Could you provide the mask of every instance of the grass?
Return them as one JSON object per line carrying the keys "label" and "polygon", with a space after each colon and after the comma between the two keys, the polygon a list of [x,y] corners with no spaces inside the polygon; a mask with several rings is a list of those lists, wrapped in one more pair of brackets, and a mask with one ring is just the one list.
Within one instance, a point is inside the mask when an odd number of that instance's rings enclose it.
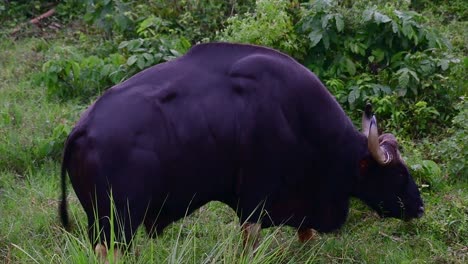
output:
{"label": "grass", "polygon": [[[281,227],[262,230],[262,240],[256,253],[244,250],[238,221],[233,211],[221,203],[213,202],[208,204],[184,219],[172,225],[157,239],[149,239],[141,228],[138,232],[131,249],[124,259],[125,263],[371,263],[466,263],[468,259],[468,187],[466,181],[442,184],[437,190],[429,190],[423,193],[427,211],[426,215],[420,220],[405,222],[393,219],[380,219],[360,202],[353,200],[348,222],[338,231],[330,234],[319,234],[314,241],[303,244],[299,243],[293,228]],[[59,192],[59,162],[55,159],[50,159],[49,142],[54,139],[54,129],[60,124],[74,121],[83,107],[73,102],[62,103],[47,99],[44,88],[35,84],[34,77],[46,57],[50,55],[43,45],[72,45],[59,38],[47,41],[30,38],[17,41],[0,39],[0,263],[92,263],[97,261],[86,235],[86,221],[84,213],[72,190],[69,195],[71,219],[74,227],[71,233],[65,232],[60,224],[57,212]],[[60,144],[56,143],[53,147],[60,149]]]}
{"label": "grass", "polygon": [[[318,235],[315,240],[304,244],[299,243],[292,228],[284,227],[272,228],[262,231],[262,241],[256,255],[244,251],[239,224],[233,211],[221,203],[213,202],[203,207],[194,214],[170,226],[161,236],[154,240],[148,238],[142,228],[139,230],[129,254],[124,259],[126,263],[320,263],[351,262],[384,263],[465,263],[467,252],[467,205],[468,197],[466,186],[453,186],[436,194],[426,194],[427,215],[418,221],[404,222],[393,219],[380,219],[361,204],[355,200],[347,223],[336,233]],[[21,177],[14,173],[4,172],[0,174],[2,187],[0,211],[2,214],[0,244],[0,258],[9,263],[91,263],[96,261],[93,251],[88,242],[86,234],[86,218],[74,194],[69,195],[73,228],[71,233],[65,232],[59,223],[57,212],[59,187],[58,182],[58,165],[54,162],[48,162],[34,172],[30,172]]]}

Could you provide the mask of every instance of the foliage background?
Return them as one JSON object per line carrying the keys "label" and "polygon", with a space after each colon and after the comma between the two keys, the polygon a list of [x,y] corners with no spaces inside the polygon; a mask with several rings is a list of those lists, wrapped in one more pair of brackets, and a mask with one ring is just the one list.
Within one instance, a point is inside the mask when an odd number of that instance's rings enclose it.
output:
{"label": "foliage background", "polygon": [[[293,231],[286,228],[264,231],[265,240],[260,247],[261,254],[254,256],[236,247],[239,233],[232,213],[220,204],[210,204],[170,229],[166,235],[148,243],[142,233],[136,237],[136,247],[143,252],[140,256],[129,256],[130,263],[154,259],[167,262],[308,262],[422,262],[463,263],[467,258],[468,200],[467,141],[468,129],[467,76],[468,60],[467,3],[462,0],[333,1],[329,0],[302,1],[270,0],[183,0],[177,1],[107,0],[65,1],[0,1],[0,202],[0,258],[8,263],[25,262],[83,262],[94,261],[92,252],[86,245],[83,216],[74,194],[70,194],[79,232],[65,233],[58,224],[55,211],[58,194],[58,166],[65,138],[82,111],[109,87],[152,65],[165,62],[183,54],[194,44],[211,41],[229,41],[265,45],[289,54],[320,77],[358,127],[361,110],[367,100],[373,103],[381,130],[396,134],[402,144],[403,155],[420,187],[427,205],[427,216],[418,222],[409,224],[391,220],[380,220],[356,200],[347,223],[337,234],[321,235],[313,242],[303,245],[293,241]],[[38,27],[27,21],[55,7],[55,14],[41,21]],[[219,229],[224,236],[225,244],[213,235]]]}

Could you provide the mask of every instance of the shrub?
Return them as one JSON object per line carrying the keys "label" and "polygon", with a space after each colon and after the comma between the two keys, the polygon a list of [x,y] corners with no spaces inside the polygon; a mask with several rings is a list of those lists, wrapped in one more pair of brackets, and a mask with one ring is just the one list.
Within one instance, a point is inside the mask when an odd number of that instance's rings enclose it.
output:
{"label": "shrub", "polygon": [[124,41],[119,46],[119,50],[128,58],[126,62],[126,76],[129,77],[144,69],[159,63],[168,61],[180,56],[186,52],[190,47],[190,43],[185,38],[181,37],[181,38],[165,36],[161,36],[160,38],[146,38],[144,39],[140,38]]}
{"label": "shrub", "polygon": [[152,13],[156,14],[162,18],[169,21],[173,24],[175,29],[192,43],[196,43],[202,41],[213,40],[218,32],[226,25],[228,18],[237,14],[242,14],[251,9],[254,5],[254,1],[250,0],[224,1],[226,0],[207,0],[203,1],[191,0],[184,0],[180,1],[158,1],[157,8],[152,10]]}
{"label": "shrub", "polygon": [[290,1],[282,0],[275,0],[271,1],[263,0],[257,0],[256,7],[253,13],[248,13],[241,15],[237,15],[232,17],[227,20],[227,25],[219,35],[219,40],[226,41],[244,43],[248,43],[273,47],[292,55],[301,56],[301,44],[298,37],[295,32],[292,17],[288,12]]}
{"label": "shrub", "polygon": [[79,56],[72,59],[56,59],[48,61],[43,65],[39,80],[44,83],[47,88],[47,94],[52,97],[56,97],[60,99],[66,99],[77,98],[86,99],[99,93],[113,84],[120,82],[126,74],[121,66],[125,62],[125,58],[119,54],[112,54],[105,58],[100,58],[96,56],[83,57]]}
{"label": "shrub", "polygon": [[426,26],[424,17],[413,11],[407,10],[407,6],[399,2],[374,5],[369,1],[357,1],[351,8],[346,6],[346,2],[319,0],[303,4],[301,18],[298,24],[298,29],[306,38],[306,56],[303,63],[325,81],[338,100],[344,105],[346,110],[353,114],[353,119],[358,120],[355,108],[362,109],[366,101],[372,101],[381,120],[387,120],[382,123],[384,129],[416,138],[429,135],[435,131],[434,127],[441,127],[455,114],[450,104],[460,93],[459,85],[450,82],[448,77],[460,60],[450,54],[451,44],[431,27]]}
{"label": "shrub", "polygon": [[140,1],[128,2],[120,0],[88,0],[86,4],[88,11],[86,19],[102,28],[114,41],[104,42],[109,49],[68,59],[57,58],[45,64],[42,78],[50,93],[62,98],[82,97],[87,98],[149,66],[172,59],[184,53],[194,41],[211,39],[222,26],[227,25],[215,38],[220,40],[264,45],[281,50],[293,56],[319,76],[354,120],[359,120],[359,113],[355,109],[362,109],[366,101],[373,101],[382,129],[414,138],[423,138],[444,127],[456,113],[451,103],[464,93],[463,79],[465,70],[458,57],[452,54],[450,43],[428,24],[424,16],[409,10],[407,1],[398,1],[385,3],[361,0],[355,2],[318,0],[298,5],[298,1],[275,0],[271,1],[257,0],[251,13],[242,14],[252,6],[253,1],[239,1],[231,2],[211,0],[204,5],[197,1],[158,1],[147,3]]}
{"label": "shrub", "polygon": [[247,15],[238,15],[228,19],[227,26],[219,36],[220,40],[259,44],[279,49],[293,56],[321,78],[332,93],[352,116],[354,120],[359,120],[359,114],[355,109],[363,109],[365,102],[370,101],[374,103],[379,119],[383,120],[381,127],[385,130],[414,138],[421,138],[435,132],[439,128],[443,128],[455,113],[451,103],[463,93],[463,83],[455,81],[463,78],[449,78],[449,76],[461,76],[460,60],[452,54],[450,42],[442,37],[434,28],[427,26],[425,18],[417,12],[408,10],[408,4],[404,1],[376,5],[371,1],[362,0],[349,5],[347,1],[338,1],[318,0],[302,4],[300,11],[289,1],[260,1],[256,2],[255,13]]}
{"label": "shrub", "polygon": [[118,36],[122,36],[126,39],[131,39],[139,35],[139,30],[143,24],[157,22],[151,25],[157,27],[164,24],[170,28],[173,33],[177,35],[183,34],[192,44],[207,39],[211,39],[215,36],[216,32],[220,30],[228,17],[238,13],[243,13],[248,10],[252,5],[253,1],[249,0],[230,1],[220,0],[211,0],[203,1],[193,0],[171,1],[160,0],[147,2],[139,0],[130,2],[119,0],[86,0],[87,11],[84,19],[90,24],[95,25],[105,33],[105,37],[109,39]]}
{"label": "shrub", "polygon": [[179,56],[187,51],[189,47],[188,41],[183,38],[170,37],[162,37],[158,38],[140,38],[124,41],[119,46],[119,50],[112,54],[97,56],[98,55],[85,56],[77,51],[59,50],[55,57],[45,63],[42,68],[42,72],[37,76],[37,82],[42,83],[46,86],[48,96],[64,100],[76,98],[86,102],[91,98],[101,93],[113,85],[119,83],[140,71],[155,64],[167,61]]}
{"label": "shrub", "polygon": [[116,33],[128,37],[135,36],[135,30],[136,16],[132,11],[130,3],[122,0],[86,0],[86,12],[84,16],[84,19],[87,23],[96,25],[99,29],[103,31],[105,38],[109,39],[113,38]]}
{"label": "shrub", "polygon": [[452,179],[468,182],[468,143],[468,103],[465,97],[462,97],[461,102],[457,104],[456,109],[460,112],[452,119],[452,126],[448,131],[450,136],[438,142],[432,150],[432,155],[440,160],[444,165],[445,170]]}

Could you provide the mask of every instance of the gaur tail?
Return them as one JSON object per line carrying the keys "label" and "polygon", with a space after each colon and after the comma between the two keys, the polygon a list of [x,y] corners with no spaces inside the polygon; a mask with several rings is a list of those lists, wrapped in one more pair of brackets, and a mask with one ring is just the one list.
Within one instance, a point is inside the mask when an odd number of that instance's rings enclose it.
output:
{"label": "gaur tail", "polygon": [[61,197],[61,201],[59,207],[59,214],[63,225],[66,230],[70,229],[69,217],[67,207],[67,192],[66,187],[67,167],[69,162],[70,154],[73,143],[75,139],[81,135],[81,133],[73,130],[69,136],[66,141],[64,150],[62,163],[61,170],[61,191],[62,189]]}

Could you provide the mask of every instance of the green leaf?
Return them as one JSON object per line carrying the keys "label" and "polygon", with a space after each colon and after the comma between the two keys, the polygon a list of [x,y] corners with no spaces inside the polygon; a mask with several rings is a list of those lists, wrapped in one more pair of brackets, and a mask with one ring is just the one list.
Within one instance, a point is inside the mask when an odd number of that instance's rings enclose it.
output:
{"label": "green leaf", "polygon": [[391,25],[392,23],[392,30],[394,34],[395,32],[395,34],[399,32],[399,28],[397,23],[394,21],[392,21]]}
{"label": "green leaf", "polygon": [[147,53],[144,53],[142,54],[145,59],[150,62],[154,61],[153,60],[153,56],[151,54]]}
{"label": "green leaf", "polygon": [[342,32],[344,28],[344,23],[342,17],[342,15],[340,14],[339,14],[335,15],[335,17],[336,27],[338,32]]}
{"label": "green leaf", "polygon": [[170,51],[173,55],[177,57],[181,56],[181,55],[178,51],[174,49],[170,49]]}
{"label": "green leaf", "polygon": [[367,45],[363,43],[359,43],[357,44],[358,48],[358,52],[361,56],[365,56],[366,54],[366,49],[369,47],[365,46]]}
{"label": "green leaf", "polygon": [[128,26],[130,22],[128,18],[124,15],[123,14],[119,14],[115,16],[114,19],[115,22],[118,27],[119,28],[123,30],[128,27]]}
{"label": "green leaf", "polygon": [[392,92],[391,88],[388,86],[383,85],[379,85],[380,90],[384,92],[386,94],[391,94]]}
{"label": "green leaf", "polygon": [[407,89],[405,88],[400,88],[402,89],[398,89],[397,92],[398,96],[403,97],[407,94]]}
{"label": "green leaf", "polygon": [[422,165],[423,169],[426,173],[426,175],[431,175],[433,179],[434,178],[438,178],[442,175],[440,167],[433,161],[431,160],[423,160]]}
{"label": "green leaf", "polygon": [[132,55],[132,56],[128,58],[127,63],[128,66],[132,66],[137,60],[138,59],[136,55]]}
{"label": "green leaf", "polygon": [[413,70],[408,70],[409,74],[419,83],[420,81],[416,73],[417,72],[411,71]]}
{"label": "green leaf", "polygon": [[367,22],[371,20],[375,11],[375,7],[368,9],[366,9],[363,13],[363,22]]}
{"label": "green leaf", "polygon": [[323,36],[322,40],[324,45],[325,49],[328,50],[330,45],[329,37],[327,33],[324,33]]}
{"label": "green leaf", "polygon": [[327,28],[328,24],[328,22],[332,16],[333,15],[325,15],[327,16],[323,16],[321,20],[322,24],[322,28],[325,29]]}
{"label": "green leaf", "polygon": [[138,57],[137,64],[138,68],[142,70],[143,69],[145,68],[145,60],[143,56],[139,56],[141,57]]}
{"label": "green leaf", "polygon": [[390,87],[384,85],[378,84],[375,84],[371,85],[373,89],[375,95],[378,95],[381,90],[384,94],[391,94],[392,91],[391,91]]}
{"label": "green leaf", "polygon": [[402,60],[402,57],[408,52],[404,51],[400,51],[402,52],[399,52],[395,54],[392,56],[390,61],[392,62],[390,63],[394,63]]}
{"label": "green leaf", "polygon": [[380,62],[384,59],[385,55],[385,52],[381,49],[377,49],[370,52],[376,57],[376,61],[379,62]]}
{"label": "green leaf", "polygon": [[399,75],[398,79],[399,83],[399,86],[403,88],[407,88],[409,84],[409,80],[410,78],[408,73],[408,69],[406,68],[404,68],[400,70],[396,73]]}
{"label": "green leaf", "polygon": [[101,70],[100,74],[101,78],[105,78],[108,77],[112,70],[112,65],[108,64],[106,65],[104,65],[104,66]]}
{"label": "green leaf", "polygon": [[64,69],[65,75],[68,76],[70,75],[71,71],[71,63],[66,63]]}
{"label": "green leaf", "polygon": [[118,47],[118,49],[122,49],[126,47],[128,45],[129,41],[124,41],[120,43]]}
{"label": "green leaf", "polygon": [[140,33],[150,27],[154,25],[155,20],[155,16],[153,15],[151,15],[140,23],[138,29],[137,28],[137,33]]}
{"label": "green leaf", "polygon": [[159,53],[156,53],[154,56],[154,61],[155,63],[159,63],[163,57],[163,54]]}
{"label": "green leaf", "polygon": [[449,61],[445,59],[440,60],[437,64],[439,66],[440,66],[443,71],[447,70],[449,67]]}
{"label": "green leaf", "polygon": [[391,21],[392,21],[389,17],[385,15],[380,13],[381,12],[374,12],[374,18],[377,23],[387,23]]}
{"label": "green leaf", "polygon": [[319,43],[322,38],[323,34],[321,30],[314,30],[308,35],[310,42],[311,40],[311,47],[314,47]]}
{"label": "green leaf", "polygon": [[416,86],[415,85],[411,85],[413,86],[410,86],[411,91],[416,95],[418,94],[418,91]]}
{"label": "green leaf", "polygon": [[118,53],[114,53],[116,54],[111,54],[109,58],[109,61],[114,65],[120,65],[125,63],[125,59],[124,56]]}
{"label": "green leaf", "polygon": [[353,87],[349,87],[352,89],[349,94],[348,97],[348,102],[351,104],[353,104],[359,97],[360,96],[358,86],[351,86]]}
{"label": "green leaf", "polygon": [[405,36],[410,39],[413,39],[414,35],[415,37],[415,32],[412,26],[408,23],[403,23],[402,31]]}
{"label": "green leaf", "polygon": [[140,48],[144,41],[143,39],[135,39],[128,41],[127,48],[129,51],[133,51]]}
{"label": "green leaf", "polygon": [[84,21],[88,23],[89,23],[93,22],[95,18],[94,13],[90,12],[87,12],[83,17]]}
{"label": "green leaf", "polygon": [[346,68],[349,74],[351,75],[355,75],[356,72],[356,68],[354,63],[351,59],[347,58],[346,59]]}
{"label": "green leaf", "polygon": [[79,64],[76,62],[72,62],[72,70],[74,77],[75,78],[79,78],[80,76],[81,70]]}

